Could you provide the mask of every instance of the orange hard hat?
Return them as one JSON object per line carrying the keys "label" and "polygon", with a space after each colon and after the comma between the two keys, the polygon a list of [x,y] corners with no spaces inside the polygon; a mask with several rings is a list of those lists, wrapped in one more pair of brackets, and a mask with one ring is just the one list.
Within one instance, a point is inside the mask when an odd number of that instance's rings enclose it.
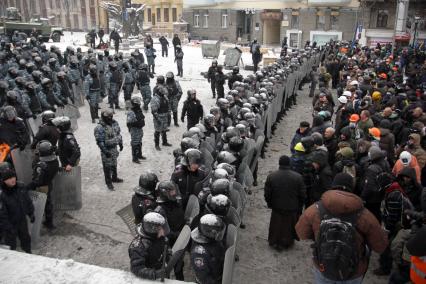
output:
{"label": "orange hard hat", "polygon": [[349,120],[351,121],[349,122],[357,122],[361,119],[360,118],[358,114],[353,114],[351,115]]}
{"label": "orange hard hat", "polygon": [[375,138],[375,139],[380,140],[381,132],[379,128],[373,127],[374,128],[369,128],[369,134]]}

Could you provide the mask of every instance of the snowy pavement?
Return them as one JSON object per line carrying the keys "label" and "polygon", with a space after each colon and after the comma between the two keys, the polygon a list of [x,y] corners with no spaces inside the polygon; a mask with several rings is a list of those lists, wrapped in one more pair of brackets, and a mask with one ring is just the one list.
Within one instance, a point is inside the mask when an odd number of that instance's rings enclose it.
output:
{"label": "snowy pavement", "polygon": [[[87,104],[80,109],[82,116],[78,121],[79,127],[75,134],[81,147],[81,155],[83,206],[81,210],[59,214],[55,220],[59,228],[51,233],[43,230],[39,248],[32,250],[37,254],[63,259],[71,258],[76,261],[105,267],[129,270],[129,263],[127,248],[132,238],[126,226],[114,212],[129,204],[134,188],[137,184],[140,173],[149,169],[157,173],[161,181],[169,179],[173,169],[172,151],[179,146],[180,138],[187,125],[177,127],[171,126],[168,138],[173,147],[163,147],[161,152],[154,150],[152,116],[150,112],[146,113],[146,125],[144,129],[143,154],[148,158],[139,165],[131,162],[130,136],[125,123],[125,110],[117,111],[114,117],[120,124],[125,148],[118,158],[118,172],[124,183],[115,185],[116,191],[111,192],[106,189],[100,158],[100,152],[95,142],[93,130],[96,125],[91,123],[89,109]],[[267,174],[277,168],[279,155],[289,152],[288,147],[294,131],[301,120],[311,119],[310,101],[306,94],[298,97],[298,105],[294,106],[280,124],[273,139],[269,145],[266,159],[259,161],[259,186],[253,190],[253,195],[249,196],[249,201],[244,218],[247,228],[240,231],[237,250],[240,260],[236,265],[233,283],[312,283],[311,260],[311,251],[308,243],[297,243],[292,250],[279,253],[272,251],[267,244],[267,231],[270,211],[266,207],[263,197],[263,184]],[[184,93],[179,106],[179,114],[188,89],[195,88],[206,112],[214,105],[209,84],[199,73],[206,72],[212,60],[202,58],[200,47],[184,46],[184,77],[179,79]],[[168,71],[177,72],[176,66],[173,62],[173,48],[169,49],[169,58],[161,58],[161,46],[154,44],[157,50],[156,73],[164,75]],[[72,39],[68,34],[62,43],[56,44],[64,50]],[[386,283],[380,279],[368,276],[368,283]],[[243,62],[251,62],[250,53],[243,53]],[[74,34],[72,38],[81,43],[82,34]],[[218,63],[223,64],[224,57],[221,53]],[[184,272],[188,272],[188,264],[186,260]],[[151,86],[155,86],[155,79],[152,79]],[[375,268],[376,262],[369,266]],[[187,280],[194,281],[190,275]],[[124,106],[123,98],[120,105]],[[242,75],[248,74],[245,70]]]}

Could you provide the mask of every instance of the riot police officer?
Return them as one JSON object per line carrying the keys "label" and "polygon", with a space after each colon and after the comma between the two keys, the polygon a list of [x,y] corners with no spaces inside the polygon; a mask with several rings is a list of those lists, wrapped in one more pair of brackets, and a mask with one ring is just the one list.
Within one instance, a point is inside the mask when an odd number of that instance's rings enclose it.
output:
{"label": "riot police officer", "polygon": [[92,123],[95,123],[95,119],[99,119],[98,110],[98,105],[100,94],[100,89],[101,87],[99,78],[97,72],[96,66],[91,65],[89,69],[89,73],[85,78],[84,84],[85,96],[89,103],[90,108],[90,112],[92,120]]}
{"label": "riot police officer", "polygon": [[117,63],[113,61],[109,63],[109,71],[107,75],[107,81],[108,79],[107,85],[109,90],[108,93],[108,102],[110,106],[110,108],[120,109],[119,102],[119,94],[123,79],[121,73],[118,69],[118,67]]}
{"label": "riot police officer", "polygon": [[[155,133],[154,134],[154,138],[155,146],[156,150],[160,151],[162,149],[159,147],[160,135],[162,136],[162,146],[173,146],[167,142],[168,121],[170,113],[169,106],[169,101],[167,97],[168,93],[167,88],[159,83],[154,89],[154,95],[151,101],[151,111],[153,115]],[[159,80],[160,76],[156,79]]]}
{"label": "riot police officer", "polygon": [[224,98],[224,85],[226,81],[227,77],[223,72],[223,67],[222,65],[218,65],[216,70],[215,77],[215,87],[217,91],[217,94],[218,98]]}
{"label": "riot police officer", "polygon": [[158,182],[158,178],[156,174],[151,171],[146,171],[140,175],[139,180],[139,185],[133,189],[135,193],[132,197],[131,203],[133,211],[135,218],[135,224],[141,223],[144,215],[150,211],[153,211],[157,205],[155,199],[155,189]]}
{"label": "riot police officer", "polygon": [[39,160],[33,167],[33,177],[31,182],[29,186],[30,189],[37,190],[43,192],[47,194],[45,209],[45,220],[43,224],[49,229],[55,229],[53,222],[53,206],[51,198],[51,194],[53,189],[52,185],[52,181],[56,175],[59,169],[59,163],[55,154],[55,150],[52,144],[49,141],[46,140],[39,142],[36,148],[39,154]]}
{"label": "riot police officer", "polygon": [[[168,96],[169,100],[170,108],[173,114],[174,125],[179,127],[178,120],[178,107],[179,101],[182,95],[182,90],[180,85],[178,81],[175,80],[173,72],[170,71],[166,73],[166,84],[168,91]],[[169,124],[170,126],[170,121]]]}
{"label": "riot police officer", "polygon": [[58,139],[59,139],[60,134],[57,128],[52,122],[55,117],[55,113],[51,110],[47,110],[43,112],[41,116],[42,120],[42,125],[40,126],[38,131],[34,137],[33,142],[31,146],[32,149],[35,149],[38,143],[43,140],[48,140],[52,145],[52,146],[56,148]]}
{"label": "riot police officer", "polygon": [[55,125],[60,132],[58,143],[58,150],[60,162],[62,167],[67,171],[71,171],[72,168],[78,166],[81,153],[79,145],[76,140],[71,128],[71,122],[69,117],[64,116],[58,117],[52,120],[52,124]]}
{"label": "riot police officer", "polygon": [[131,97],[131,108],[127,115],[127,126],[129,130],[131,137],[131,142],[130,142],[132,150],[132,161],[139,164],[140,163],[139,159],[145,160],[146,159],[142,154],[142,148],[143,128],[145,125],[145,117],[140,106],[141,106],[141,100],[138,96]]}
{"label": "riot police officer", "polygon": [[142,95],[144,105],[143,108],[145,111],[148,110],[148,106],[151,100],[151,96],[150,79],[154,77],[148,70],[148,65],[144,63],[142,63],[139,68],[139,70],[137,74],[137,81],[138,87]]}
{"label": "riot police officer", "polygon": [[24,122],[21,118],[18,117],[15,108],[11,106],[6,106],[2,108],[2,113],[0,119],[0,141],[1,141],[11,146],[19,147],[19,149],[24,150],[26,146],[30,143],[30,138]]}
{"label": "riot police officer", "polygon": [[175,61],[177,65],[177,69],[178,73],[177,76],[183,77],[183,60],[184,54],[180,45],[177,45],[176,48],[175,57]]}
{"label": "riot police officer", "polygon": [[125,102],[126,108],[127,111],[130,107],[130,101],[132,93],[134,88],[135,82],[133,75],[131,71],[131,67],[130,67],[128,62],[127,62],[123,64],[124,78],[124,82],[123,89]]}
{"label": "riot police officer", "polygon": [[241,82],[243,81],[243,77],[239,72],[239,68],[238,66],[234,66],[232,70],[232,73],[228,80],[228,86],[230,90],[232,89],[234,82]]}
{"label": "riot police officer", "polygon": [[196,91],[195,89],[191,89],[187,91],[187,98],[183,105],[181,116],[181,121],[184,122],[185,115],[186,117],[187,115],[187,130],[188,130],[196,125],[202,117],[203,115],[203,108],[200,101],[196,97]]}
{"label": "riot police officer", "polygon": [[113,111],[108,109],[101,112],[101,118],[98,124],[94,130],[94,134],[97,144],[100,149],[102,162],[106,185],[109,190],[114,190],[113,182],[116,183],[122,183],[124,179],[118,178],[117,169],[117,160],[119,153],[117,149],[118,146],[121,152],[123,148],[122,138],[120,132],[121,131],[117,121],[113,120]]}
{"label": "riot police officer", "polygon": [[170,230],[166,219],[161,214],[154,212],[148,212],[143,218],[142,222],[137,227],[137,231],[138,235],[131,243],[128,250],[130,261],[130,269],[132,273],[139,277],[150,280],[163,279],[166,275],[166,271],[162,264],[163,264],[164,258],[167,258],[167,241],[166,237]]}
{"label": "riot police officer", "polygon": [[191,237],[192,243],[190,251],[191,266],[195,274],[197,283],[222,283],[223,266],[225,251],[226,250],[223,243],[226,227],[221,218],[213,214],[206,214],[200,218],[200,222],[197,228],[191,232]]}
{"label": "riot police officer", "polygon": [[[164,216],[167,220],[170,228],[170,233],[168,234],[169,244],[171,246],[173,246],[178,237],[180,232],[185,224],[184,214],[184,210],[181,204],[181,197],[177,185],[171,181],[163,181],[158,184],[156,192],[157,197],[156,201],[158,205],[155,211],[159,213]],[[175,275],[177,280],[184,281],[183,270],[183,261],[181,260],[175,265]]]}
{"label": "riot police officer", "polygon": [[208,82],[210,83],[213,96],[214,99],[216,96],[216,90],[215,75],[217,71],[217,64],[218,66],[217,60],[213,60],[211,65],[208,70],[207,75]]}

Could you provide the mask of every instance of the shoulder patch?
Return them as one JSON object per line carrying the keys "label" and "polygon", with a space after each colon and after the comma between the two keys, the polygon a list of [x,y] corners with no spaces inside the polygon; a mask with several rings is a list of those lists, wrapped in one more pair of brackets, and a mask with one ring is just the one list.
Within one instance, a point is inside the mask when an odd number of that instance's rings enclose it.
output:
{"label": "shoulder patch", "polygon": [[198,254],[205,254],[206,252],[205,248],[203,246],[199,245],[194,248],[194,252]]}
{"label": "shoulder patch", "polygon": [[202,258],[195,258],[194,261],[194,265],[198,268],[203,268],[205,264],[204,261],[204,259]]}

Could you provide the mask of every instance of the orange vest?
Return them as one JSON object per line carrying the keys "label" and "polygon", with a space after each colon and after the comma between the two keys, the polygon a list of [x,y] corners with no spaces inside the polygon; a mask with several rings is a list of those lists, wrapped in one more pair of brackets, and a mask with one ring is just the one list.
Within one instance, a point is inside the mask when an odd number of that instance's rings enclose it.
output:
{"label": "orange vest", "polygon": [[411,256],[411,264],[410,275],[411,281],[415,284],[426,284],[426,258],[425,256],[421,257]]}
{"label": "orange vest", "polygon": [[1,144],[0,145],[0,162],[4,162],[6,159],[10,151],[10,146],[8,144],[4,143],[3,143]]}

